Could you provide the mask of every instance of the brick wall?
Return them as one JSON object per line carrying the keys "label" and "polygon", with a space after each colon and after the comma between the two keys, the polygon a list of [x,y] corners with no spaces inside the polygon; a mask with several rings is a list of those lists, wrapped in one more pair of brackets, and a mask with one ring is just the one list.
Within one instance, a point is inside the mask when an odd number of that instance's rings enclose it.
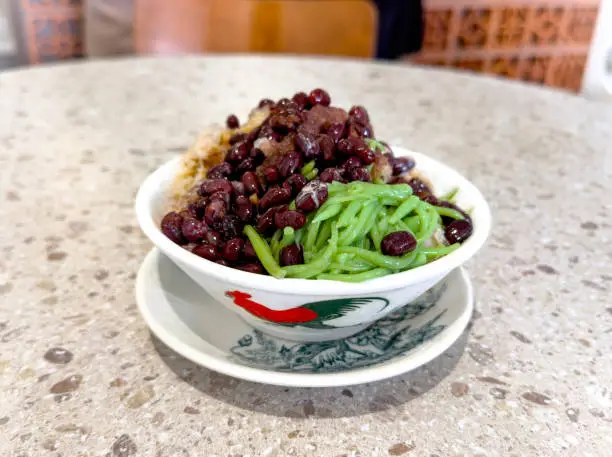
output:
{"label": "brick wall", "polygon": [[471,0],[425,0],[425,29],[424,48],[417,60],[422,63],[462,68],[508,77],[575,91],[579,91],[598,11],[599,0],[553,1]]}
{"label": "brick wall", "polygon": [[82,13],[82,0],[9,0],[13,10],[13,16],[15,23],[16,37],[21,63],[38,63],[82,56],[83,52],[82,30],[83,26]]}

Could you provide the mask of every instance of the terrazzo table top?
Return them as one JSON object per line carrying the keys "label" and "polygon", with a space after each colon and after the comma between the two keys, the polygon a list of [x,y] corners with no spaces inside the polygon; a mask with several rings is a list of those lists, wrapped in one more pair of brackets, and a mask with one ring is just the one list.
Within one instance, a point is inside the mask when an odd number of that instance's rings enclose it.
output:
{"label": "terrazzo table top", "polygon": [[[0,455],[14,457],[243,456],[422,456],[426,457],[487,456],[609,456],[612,445],[612,229],[612,108],[553,91],[477,77],[415,68],[336,61],[274,60],[241,57],[134,60],[66,65],[0,74]],[[369,110],[378,136],[448,162],[471,178],[490,200],[495,226],[488,247],[469,265],[477,296],[476,311],[468,331],[451,349],[419,370],[384,382],[347,388],[299,389],[267,386],[240,381],[195,366],[152,338],[136,309],[133,283],[139,264],[151,246],[136,226],[132,199],[141,180],[160,164],[182,151],[202,128],[235,112],[243,117],[261,96],[278,97],[319,86],[327,88],[339,105],[364,104]]]}

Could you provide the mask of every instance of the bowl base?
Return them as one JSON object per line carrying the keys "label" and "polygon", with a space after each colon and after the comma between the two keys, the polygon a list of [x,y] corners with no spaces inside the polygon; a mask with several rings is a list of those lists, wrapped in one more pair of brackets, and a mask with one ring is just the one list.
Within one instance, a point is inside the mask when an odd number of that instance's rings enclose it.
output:
{"label": "bowl base", "polygon": [[346,338],[360,332],[374,323],[370,322],[365,324],[347,327],[339,327],[331,329],[317,329],[315,330],[297,326],[295,327],[284,327],[279,325],[269,324],[261,320],[240,314],[240,318],[248,324],[264,333],[274,337],[297,342],[320,342],[329,341]]}
{"label": "bowl base", "polygon": [[461,269],[455,270],[446,281],[447,287],[441,289],[441,294],[428,294],[414,304],[405,306],[375,322],[364,331],[347,339],[323,343],[294,343],[268,336],[246,324],[236,313],[221,305],[192,281],[170,260],[154,248],[146,257],[139,271],[136,283],[136,298],[139,309],[153,334],[177,353],[198,364],[221,373],[250,381],[277,385],[303,387],[323,387],[353,385],[385,379],[414,369],[435,358],[461,336],[469,320],[473,307],[472,287],[466,272]]}

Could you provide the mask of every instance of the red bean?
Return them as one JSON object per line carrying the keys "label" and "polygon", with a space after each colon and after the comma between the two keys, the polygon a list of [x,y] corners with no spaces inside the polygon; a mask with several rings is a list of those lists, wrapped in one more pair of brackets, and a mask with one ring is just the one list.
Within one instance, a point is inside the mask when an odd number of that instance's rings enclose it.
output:
{"label": "red bean", "polygon": [[334,143],[336,143],[341,139],[343,138],[345,131],[345,124],[341,123],[334,123],[326,130],[326,134],[332,139]]}
{"label": "red bean", "polygon": [[364,125],[360,123],[353,120],[349,120],[349,124],[347,136],[351,138],[374,138],[374,133],[371,125]]}
{"label": "red bean", "polygon": [[369,123],[369,116],[367,110],[362,106],[353,106],[349,111],[349,116],[358,122],[364,125],[370,124]]}
{"label": "red bean", "polygon": [[318,180],[313,180],[306,185],[298,194],[295,199],[296,208],[305,213],[309,213],[319,208],[328,198],[328,190],[326,184]]}
{"label": "red bean", "polygon": [[445,229],[445,236],[447,240],[450,244],[458,243],[462,243],[471,236],[473,229],[472,223],[467,220],[455,220],[448,225]]}
{"label": "red bean", "polygon": [[403,174],[412,170],[415,166],[415,162],[412,158],[408,157],[400,157],[394,159],[392,163],[393,165],[393,175],[395,176]]}
{"label": "red bean", "polygon": [[221,230],[223,234],[225,240],[235,238],[241,235],[243,230],[243,224],[241,220],[235,215],[226,215],[221,224]]}
{"label": "red bean", "polygon": [[231,201],[231,195],[228,193],[221,191],[220,191],[213,193],[209,198],[209,203],[215,201],[222,201],[227,212],[228,208],[229,209]]}
{"label": "red bean", "polygon": [[250,221],[253,217],[255,213],[253,205],[248,197],[244,196],[238,196],[235,201],[235,205],[234,212],[242,221],[246,222]]}
{"label": "red bean", "polygon": [[352,153],[357,155],[357,150],[365,148],[369,149],[368,145],[367,144],[362,138],[355,137],[351,137],[347,140],[351,143],[352,147]]}
{"label": "red bean", "polygon": [[182,229],[183,217],[175,212],[170,212],[164,216],[160,224],[161,230],[171,241],[180,245],[186,244],[186,241],[182,233]]}
{"label": "red bean", "polygon": [[183,235],[188,241],[193,242],[197,242],[201,241],[205,234],[207,229],[205,225],[200,221],[194,218],[184,218],[182,223],[181,230]]}
{"label": "red bean", "polygon": [[233,172],[233,168],[229,162],[223,162],[210,168],[207,173],[207,179],[217,179],[226,178],[230,176]]}
{"label": "red bean", "polygon": [[234,190],[231,182],[226,179],[209,179],[202,181],[199,191],[200,195],[207,196],[205,195],[210,195],[216,192],[222,191],[223,192],[230,193]]}
{"label": "red bean", "polygon": [[250,241],[246,240],[244,244],[242,254],[244,258],[249,259],[256,259],[258,258],[256,253]]}
{"label": "red bean", "polygon": [[222,252],[222,257],[229,261],[235,261],[239,258],[244,245],[244,241],[240,238],[235,237],[229,240],[225,245]]}
{"label": "red bean", "polygon": [[237,165],[249,156],[249,148],[245,142],[239,142],[230,147],[227,152],[225,156],[225,160],[233,165]]}
{"label": "red bean", "polygon": [[310,104],[309,99],[307,94],[303,92],[298,92],[292,97],[292,101],[297,105],[298,109],[302,110],[306,109],[310,107]]}
{"label": "red bean", "polygon": [[354,150],[354,146],[352,142],[348,139],[343,139],[339,140],[336,146],[338,152],[343,155],[348,157],[349,156],[353,154]]}
{"label": "red bean", "polygon": [[280,178],[280,174],[277,167],[273,165],[269,165],[262,167],[262,173],[268,185],[277,183],[278,182]]}
{"label": "red bean", "polygon": [[234,268],[236,268],[243,271],[256,274],[265,274],[265,271],[262,265],[258,263],[249,263],[247,264],[242,265],[238,265]]}
{"label": "red bean", "polygon": [[209,244],[203,244],[195,247],[192,251],[195,254],[205,259],[212,261],[216,261],[218,258],[218,252],[216,247]]}
{"label": "red bean", "polygon": [[286,246],[281,249],[279,257],[280,265],[285,266],[303,264],[304,262],[303,251],[301,246],[297,244],[291,244],[293,245]]}
{"label": "red bean", "polygon": [[266,157],[264,153],[261,149],[255,147],[251,149],[249,157],[253,160],[256,166],[262,164]]}
{"label": "red bean", "polygon": [[275,104],[275,102],[274,101],[270,99],[265,98],[261,100],[260,101],[258,105],[259,108],[262,108],[266,106],[274,106]]}
{"label": "red bean", "polygon": [[215,200],[210,202],[206,208],[204,217],[206,224],[212,227],[217,225],[225,218],[226,214],[226,207],[225,203],[221,200]]}
{"label": "red bean", "polygon": [[306,218],[304,214],[299,211],[291,210],[287,210],[285,211],[279,211],[275,213],[274,220],[275,224],[278,229],[283,229],[286,227],[291,227],[296,230],[300,229],[304,226],[306,222]]}
{"label": "red bean", "polygon": [[324,169],[319,175],[319,180],[322,182],[329,183],[333,182],[335,177],[336,177],[336,172],[340,177],[341,175],[335,168],[331,167],[328,168]]}
{"label": "red bean", "polygon": [[324,89],[318,88],[311,91],[309,95],[309,100],[311,105],[315,105],[320,104],[324,106],[329,106],[331,102],[331,99],[328,93]]}
{"label": "red bean", "polygon": [[356,167],[358,168],[354,168],[350,169],[348,173],[351,181],[358,181],[369,182],[371,181],[371,177],[370,173],[366,168],[362,167]]}
{"label": "red bean", "polygon": [[255,194],[259,195],[262,191],[261,186],[256,173],[252,171],[248,171],[243,174],[241,178],[241,181],[245,188],[246,194]]}
{"label": "red bean", "polygon": [[440,202],[437,197],[436,197],[432,194],[425,194],[420,197],[421,200],[432,205],[437,206],[438,206]]}
{"label": "red bean", "polygon": [[276,104],[276,108],[282,110],[290,110],[288,109],[296,110],[298,109],[298,105],[294,101],[287,98],[281,98]]}
{"label": "red bean", "polygon": [[249,157],[244,160],[237,166],[236,171],[238,175],[242,175],[244,172],[254,170],[256,166],[256,163],[254,159],[250,157]]}
{"label": "red bean", "polygon": [[267,191],[259,201],[259,205],[260,209],[264,210],[273,206],[281,204],[286,203],[291,199],[291,191],[284,188],[278,186],[274,186]]}
{"label": "red bean", "polygon": [[417,245],[417,240],[409,231],[397,231],[389,234],[382,239],[381,246],[381,250],[383,254],[391,256],[400,256],[415,249]]}
{"label": "red bean", "polygon": [[260,215],[257,221],[256,227],[258,232],[264,234],[275,228],[274,220],[274,216],[277,211],[282,211],[287,209],[289,207],[286,205],[279,205],[281,206],[270,207],[267,211]]}
{"label": "red bean", "polygon": [[366,124],[368,125],[363,126],[362,131],[362,135],[360,135],[364,138],[374,138],[374,132],[373,128],[370,124]]}
{"label": "red bean", "polygon": [[417,197],[421,198],[427,195],[431,195],[432,192],[428,185],[424,183],[421,179],[417,178],[413,178],[408,181],[408,184],[412,187],[414,193]]}
{"label": "red bean", "polygon": [[333,139],[329,135],[321,134],[317,136],[317,140],[323,161],[329,163],[333,162],[335,158],[335,145]]}
{"label": "red bean", "polygon": [[356,147],[355,150],[356,155],[360,158],[362,162],[366,165],[372,164],[375,161],[376,157],[375,153],[366,145],[362,146],[364,147]]}
{"label": "red bean", "polygon": [[275,208],[271,208],[264,213],[260,215],[257,221],[256,228],[259,233],[264,234],[269,233],[273,227],[274,229],[274,215],[276,211]]}
{"label": "red bean", "polygon": [[192,214],[186,209],[182,209],[178,214],[183,218],[191,218],[192,216]]}
{"label": "red bean", "polygon": [[205,209],[208,202],[207,198],[203,197],[187,205],[187,209],[195,219],[201,220],[204,216]]}
{"label": "red bean", "polygon": [[289,176],[285,182],[291,186],[292,190],[292,194],[296,194],[309,182],[301,173],[295,173]]}
{"label": "red bean", "polygon": [[309,160],[315,159],[321,155],[321,150],[316,138],[314,134],[304,131],[299,131],[295,138],[295,145],[299,151],[301,151],[306,159]]}
{"label": "red bean", "polygon": [[407,184],[409,183],[409,179],[403,176],[395,176],[397,177],[392,177],[389,182],[391,184]]}
{"label": "red bean", "polygon": [[282,183],[281,186],[283,189],[290,193],[290,195],[293,195],[293,189],[291,185],[288,181],[286,181]]}
{"label": "red bean", "polygon": [[205,234],[204,237],[204,241],[208,244],[209,244],[218,248],[222,246],[223,244],[222,238],[220,234],[216,231],[211,229],[208,229]]}
{"label": "red bean", "polygon": [[278,168],[280,173],[281,177],[286,178],[291,174],[300,169],[303,165],[302,156],[298,152],[294,151],[290,151],[282,157]]}
{"label": "red bean", "polygon": [[343,182],[347,182],[343,177],[342,171],[336,168],[331,167],[325,169],[320,175],[320,180],[326,183],[330,183],[334,181]]}
{"label": "red bean", "polygon": [[228,116],[226,120],[226,124],[229,129],[234,129],[238,128],[240,124],[237,116],[232,114]]}
{"label": "red bean", "polygon": [[342,173],[350,171],[351,169],[361,167],[363,164],[359,157],[355,156],[350,156],[339,169]]}
{"label": "red bean", "polygon": [[234,194],[238,196],[243,195],[246,193],[245,188],[241,181],[231,181],[232,186]]}

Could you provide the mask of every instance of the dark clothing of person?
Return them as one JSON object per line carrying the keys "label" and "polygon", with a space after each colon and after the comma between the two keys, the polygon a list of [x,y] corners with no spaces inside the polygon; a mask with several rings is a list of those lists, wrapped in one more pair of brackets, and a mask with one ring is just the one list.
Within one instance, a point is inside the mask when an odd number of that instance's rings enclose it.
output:
{"label": "dark clothing of person", "polygon": [[422,0],[373,0],[378,10],[378,25],[376,59],[396,60],[403,55],[414,53],[420,51],[423,43],[424,25]]}

